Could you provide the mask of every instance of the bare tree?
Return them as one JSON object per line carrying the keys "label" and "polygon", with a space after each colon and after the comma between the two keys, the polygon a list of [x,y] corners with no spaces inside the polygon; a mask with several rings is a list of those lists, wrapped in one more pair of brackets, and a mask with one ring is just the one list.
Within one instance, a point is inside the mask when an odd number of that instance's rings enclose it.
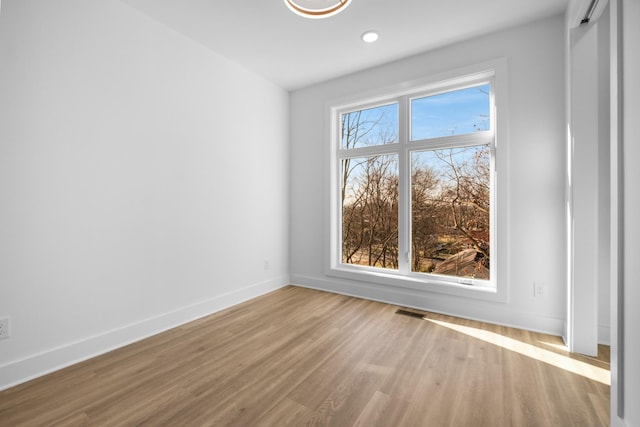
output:
{"label": "bare tree", "polygon": [[475,248],[480,253],[489,258],[489,243],[490,181],[489,154],[487,146],[467,148],[464,150],[475,150],[472,159],[458,160],[454,153],[455,149],[441,150],[435,151],[435,155],[448,167],[445,173],[447,179],[442,188],[441,201],[447,204],[450,211],[450,220],[454,229],[466,238]]}
{"label": "bare tree", "polygon": [[421,168],[414,164],[412,168],[412,183],[411,187],[412,203],[412,270],[422,272],[431,272],[434,266],[430,261],[427,265],[423,265],[425,260],[429,258],[433,258],[438,245],[438,230],[437,215],[438,211],[437,206],[432,200],[432,196],[438,185],[439,181],[431,168]]}

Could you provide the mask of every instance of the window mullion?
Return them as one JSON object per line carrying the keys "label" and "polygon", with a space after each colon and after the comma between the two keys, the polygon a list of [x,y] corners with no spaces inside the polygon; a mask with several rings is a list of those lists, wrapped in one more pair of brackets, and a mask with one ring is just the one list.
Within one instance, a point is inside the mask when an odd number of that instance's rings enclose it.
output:
{"label": "window mullion", "polygon": [[377,156],[381,155],[392,154],[398,151],[398,144],[388,144],[375,146],[371,146],[359,147],[351,149],[339,149],[336,154],[337,157],[341,159],[345,158],[364,157]]}
{"label": "window mullion", "polygon": [[399,99],[399,177],[398,238],[398,247],[399,251],[398,262],[399,272],[405,274],[410,273],[410,246],[411,242],[410,235],[410,218],[411,212],[410,193],[410,159],[408,146],[410,131],[409,106],[409,99],[406,95]]}

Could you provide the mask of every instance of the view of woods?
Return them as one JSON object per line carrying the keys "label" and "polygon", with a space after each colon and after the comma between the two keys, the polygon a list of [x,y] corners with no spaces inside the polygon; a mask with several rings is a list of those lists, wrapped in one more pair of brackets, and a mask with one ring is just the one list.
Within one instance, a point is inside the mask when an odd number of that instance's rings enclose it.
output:
{"label": "view of woods", "polygon": [[[489,144],[466,146],[454,145],[450,148],[410,150],[410,261],[411,271],[481,279],[490,279],[490,189],[491,153]],[[342,158],[341,192],[342,212],[342,262],[398,270],[399,252],[399,203],[404,203],[399,198],[399,157],[397,153],[389,153]],[[349,150],[355,148],[398,143],[397,103],[384,106],[342,114],[342,149]],[[431,99],[423,98],[416,101],[435,101],[439,104],[455,103],[455,99],[467,99],[473,89],[488,101],[488,87],[482,86],[446,94],[450,98]],[[486,129],[487,114],[476,114],[466,128],[452,129],[449,133],[468,133]],[[431,138],[429,131],[418,126],[425,123],[412,116],[412,133],[424,139]],[[435,137],[448,136],[446,131],[432,125]],[[433,114],[423,114],[433,120]]]}

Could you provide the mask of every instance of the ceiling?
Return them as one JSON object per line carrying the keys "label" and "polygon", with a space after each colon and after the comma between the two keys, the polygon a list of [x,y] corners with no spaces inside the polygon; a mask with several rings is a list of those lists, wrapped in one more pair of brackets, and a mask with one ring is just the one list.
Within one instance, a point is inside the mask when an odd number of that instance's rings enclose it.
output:
{"label": "ceiling", "polygon": [[[293,14],[281,0],[121,0],[146,15],[216,52],[254,71],[287,90],[294,90],[299,88],[508,27],[522,24],[563,12],[567,6],[567,0],[355,0],[340,14],[326,19],[309,19]],[[365,44],[359,36],[371,28],[380,34],[379,40],[372,44]]]}

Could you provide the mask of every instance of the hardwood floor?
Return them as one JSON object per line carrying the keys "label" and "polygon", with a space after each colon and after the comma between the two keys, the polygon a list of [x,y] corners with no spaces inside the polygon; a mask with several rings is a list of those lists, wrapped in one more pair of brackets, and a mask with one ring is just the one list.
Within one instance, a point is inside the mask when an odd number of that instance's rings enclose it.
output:
{"label": "hardwood floor", "polygon": [[562,340],[557,337],[429,313],[423,318],[396,314],[396,306],[290,286],[109,353],[1,392],[0,397],[0,426],[128,426],[139,425],[196,426],[221,425],[248,426],[304,426],[309,425],[364,426],[605,426],[609,420],[608,347],[602,347],[598,359],[570,355],[562,349]]}

